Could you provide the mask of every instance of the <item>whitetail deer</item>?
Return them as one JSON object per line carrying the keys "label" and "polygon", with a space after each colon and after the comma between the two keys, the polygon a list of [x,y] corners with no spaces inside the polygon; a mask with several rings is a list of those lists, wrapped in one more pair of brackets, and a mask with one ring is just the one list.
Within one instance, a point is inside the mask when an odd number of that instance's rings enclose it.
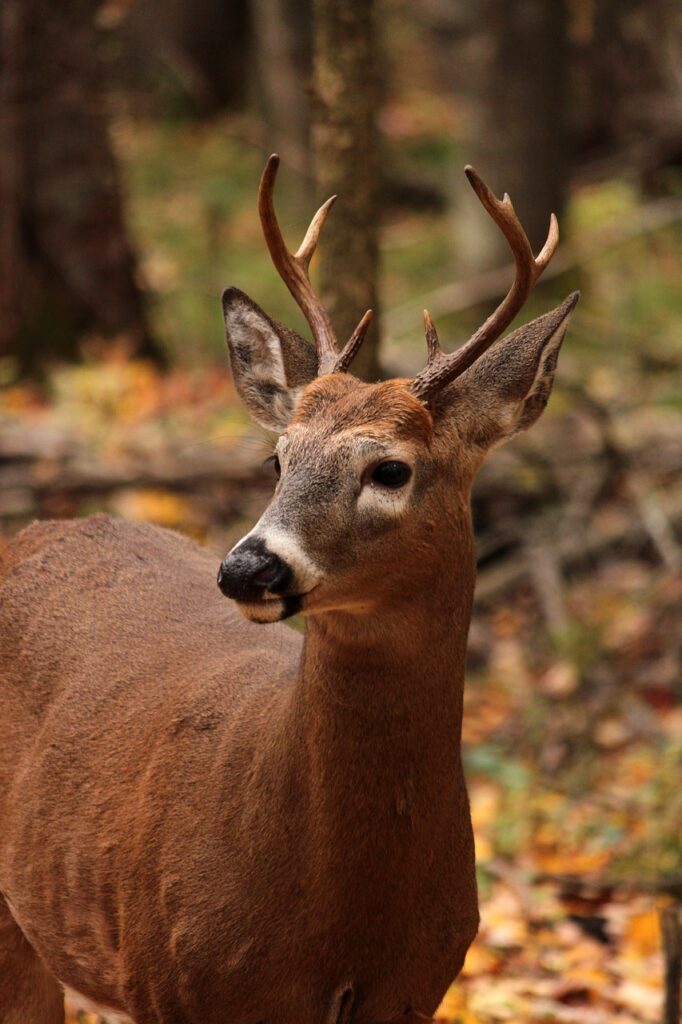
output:
{"label": "whitetail deer", "polygon": [[[276,267],[309,321],[317,352],[234,288],[222,297],[235,385],[255,421],[280,434],[275,459],[280,480],[264,516],[222,562],[216,589],[212,555],[176,533],[106,518],[35,524],[19,535],[3,555],[0,617],[0,1019],[3,1024],[62,1024],[64,985],[114,1016],[141,1024],[381,1024],[429,1019],[462,965],[478,921],[472,832],[460,757],[463,663],[475,581],[469,498],[472,480],[488,449],[533,423],[548,401],[559,347],[578,295],[491,347],[521,307],[559,239],[554,218],[544,250],[535,259],[508,197],[499,202],[471,168],[466,171],[479,199],[506,236],[517,264],[514,282],[505,300],[465,346],[445,356],[427,313],[428,365],[416,378],[366,384],[346,372],[370,319],[367,314],[340,354],[328,315],[311,287],[307,269],[330,204],[321,207],[296,255],[286,251],[271,198],[278,161],[272,156],[261,181],[259,207],[267,243]],[[308,617],[306,639],[282,624],[260,629],[297,611]]]}

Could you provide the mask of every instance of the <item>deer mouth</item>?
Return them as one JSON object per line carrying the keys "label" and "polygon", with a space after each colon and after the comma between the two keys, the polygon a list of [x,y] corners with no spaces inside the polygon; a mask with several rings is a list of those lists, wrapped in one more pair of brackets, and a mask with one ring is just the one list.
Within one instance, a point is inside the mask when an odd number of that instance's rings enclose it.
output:
{"label": "deer mouth", "polygon": [[287,619],[301,611],[306,594],[296,594],[294,595],[264,595],[256,600],[235,600],[235,604],[242,615],[251,622],[266,624]]}
{"label": "deer mouth", "polygon": [[319,582],[319,572],[312,573],[297,548],[290,540],[279,537],[281,555],[266,543],[266,538],[252,533],[230,551],[219,567],[217,577],[217,585],[223,595],[233,600],[244,617],[256,623],[268,623],[290,618],[302,609],[304,600]]}

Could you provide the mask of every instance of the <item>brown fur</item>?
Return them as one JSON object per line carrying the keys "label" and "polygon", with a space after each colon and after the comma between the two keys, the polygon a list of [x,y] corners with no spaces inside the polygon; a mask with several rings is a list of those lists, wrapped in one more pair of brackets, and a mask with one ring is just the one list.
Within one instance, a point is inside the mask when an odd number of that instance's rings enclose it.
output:
{"label": "brown fur", "polygon": [[[473,592],[474,559],[467,491],[484,448],[473,407],[486,406],[488,444],[530,422],[527,404],[545,378],[549,350],[559,345],[567,319],[549,315],[543,332],[530,331],[531,355],[513,334],[506,355],[529,365],[526,386],[508,396],[483,365],[468,372],[431,415],[399,381],[369,386],[339,375],[311,383],[298,400],[279,375],[284,404],[297,401],[283,475],[269,512],[303,536],[326,576],[310,598],[306,640],[280,624],[264,628],[244,621],[216,589],[214,557],[186,539],[165,530],[98,517],[80,522],[35,524],[14,539],[0,568],[0,886],[7,907],[0,905],[0,1006],[3,1024],[56,1024],[62,1017],[54,978],[141,1024],[368,1024],[428,1019],[460,967],[478,924],[473,844],[460,752],[464,652]],[[358,514],[356,478],[347,478],[358,440],[369,435],[403,445],[417,468],[409,503],[395,519]],[[262,375],[245,383],[245,401],[252,393]]]}
{"label": "brown fur", "polygon": [[[399,1018],[408,1003],[429,1015],[460,965],[476,928],[472,845],[457,743],[460,716],[462,638],[418,608],[414,617],[405,608],[400,623],[402,642],[396,650],[388,623],[368,622],[349,649],[333,643],[340,622],[312,626],[299,672],[300,637],[282,625],[263,629],[243,621],[216,589],[214,559],[187,541],[159,529],[99,518],[78,523],[36,525],[18,537],[2,591],[0,717],[5,770],[0,780],[0,881],[22,931],[57,978],[98,1002],[127,1012],[140,1024],[168,1022],[320,1024],[339,986],[353,984],[354,1022]],[[472,579],[469,551],[459,571]],[[433,654],[424,661],[423,639]]]}
{"label": "brown fur", "polygon": [[433,421],[429,410],[406,390],[407,381],[396,379],[373,385],[361,383],[351,376],[335,374],[316,379],[308,386],[299,403],[291,423],[292,428],[302,423],[311,428],[323,439],[347,430],[361,430],[364,435],[388,440],[399,439],[430,444],[433,431]]}

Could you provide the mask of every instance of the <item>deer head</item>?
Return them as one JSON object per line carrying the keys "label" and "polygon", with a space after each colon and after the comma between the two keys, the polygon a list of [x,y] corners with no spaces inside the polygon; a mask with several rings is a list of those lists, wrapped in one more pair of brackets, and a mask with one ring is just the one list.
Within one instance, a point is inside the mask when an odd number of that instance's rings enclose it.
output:
{"label": "deer head", "polygon": [[332,611],[363,612],[428,599],[452,585],[474,587],[469,495],[472,480],[488,451],[533,424],[544,408],[550,395],[559,349],[579,293],[573,293],[559,306],[494,344],[524,304],[558,245],[558,225],[552,214],[547,241],[536,258],[507,195],[500,202],[471,167],[465,169],[474,191],[507,240],[515,259],[515,279],[506,297],[466,344],[450,355],[443,352],[428,312],[424,312],[427,348],[427,366],[414,378],[365,384],[346,372],[370,324],[370,310],[340,350],[330,319],[309,281],[309,265],[334,197],[320,207],[295,255],[286,248],[274,211],[273,192],[279,159],[271,156],[260,182],[259,210],[266,241],[275,266],[309,323],[316,347],[268,316],[240,290],[228,288],[222,299],[229,352],[236,386],[249,412],[259,424],[280,434],[273,459],[279,479],[271,502],[256,526],[230,551],[220,567],[218,582],[223,593],[235,599],[244,615],[256,622],[273,622],[298,612],[314,615]]}

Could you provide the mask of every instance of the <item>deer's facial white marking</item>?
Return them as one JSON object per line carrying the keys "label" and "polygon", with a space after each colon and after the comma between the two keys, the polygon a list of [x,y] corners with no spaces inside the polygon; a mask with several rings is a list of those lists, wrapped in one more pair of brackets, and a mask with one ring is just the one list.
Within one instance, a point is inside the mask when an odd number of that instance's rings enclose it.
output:
{"label": "deer's facial white marking", "polygon": [[[406,510],[410,503],[415,481],[415,460],[412,452],[395,444],[388,446],[369,439],[360,439],[358,464],[362,458],[365,464],[360,476],[361,488],[357,501],[357,510],[359,515],[401,516]],[[398,473],[395,483],[387,483],[382,478],[382,472],[387,466],[403,468],[406,479],[401,481]],[[367,462],[368,448],[374,449],[374,456]]]}
{"label": "deer's facial white marking", "polygon": [[239,601],[235,602],[238,609],[245,618],[255,623],[262,624],[267,624],[280,621],[288,615],[286,604],[282,599],[276,598],[271,598],[256,602],[247,602]]}
{"label": "deer's facial white marking", "polygon": [[[296,461],[295,470],[305,479],[306,469],[309,476],[311,488],[320,501],[320,512],[325,495],[319,484],[325,475],[330,477],[328,491],[335,495],[337,511],[341,509],[344,492],[351,494],[351,511],[359,516],[384,515],[399,516],[405,511],[412,495],[415,478],[415,455],[410,447],[394,442],[390,444],[352,432],[342,433],[320,445],[306,445],[305,428],[298,428],[298,447],[295,436],[285,435],[280,439],[276,450],[282,469],[282,489],[286,488],[287,464]],[[381,482],[379,470],[388,462],[405,468],[406,479],[392,484]],[[297,447],[302,448],[306,454],[297,459]],[[324,510],[332,516],[336,510],[332,507]],[[300,492],[305,493],[304,481]]]}

